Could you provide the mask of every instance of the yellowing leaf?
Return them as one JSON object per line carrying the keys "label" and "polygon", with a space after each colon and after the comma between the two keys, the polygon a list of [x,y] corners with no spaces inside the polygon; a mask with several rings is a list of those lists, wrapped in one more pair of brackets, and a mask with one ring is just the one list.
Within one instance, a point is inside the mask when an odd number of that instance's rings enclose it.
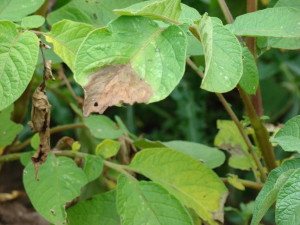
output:
{"label": "yellowing leaf", "polygon": [[136,154],[130,165],[130,167],[134,169],[138,172],[146,176],[155,182],[160,184],[173,194],[188,207],[194,209],[197,214],[204,220],[213,225],[219,224],[215,220],[223,221],[223,207],[227,194],[227,190],[225,186],[215,173],[203,164],[183,153],[167,148],[155,148],[153,149],[145,149]]}

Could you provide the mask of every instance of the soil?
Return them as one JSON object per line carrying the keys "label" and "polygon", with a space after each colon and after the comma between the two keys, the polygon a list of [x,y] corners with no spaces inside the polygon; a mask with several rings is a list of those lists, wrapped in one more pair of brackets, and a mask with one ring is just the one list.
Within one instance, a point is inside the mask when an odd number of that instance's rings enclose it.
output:
{"label": "soil", "polygon": [[10,193],[14,190],[20,191],[22,194],[18,197],[16,199],[4,202],[0,202],[0,225],[50,225],[47,221],[35,211],[25,193],[24,188],[22,182],[22,177],[23,167],[18,160],[14,162],[5,163],[0,171],[0,193]]}

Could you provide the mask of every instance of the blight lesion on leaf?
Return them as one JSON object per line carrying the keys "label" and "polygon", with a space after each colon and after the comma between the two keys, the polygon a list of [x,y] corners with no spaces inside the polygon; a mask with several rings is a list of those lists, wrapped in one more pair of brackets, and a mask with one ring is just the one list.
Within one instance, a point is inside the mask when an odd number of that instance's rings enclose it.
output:
{"label": "blight lesion on leaf", "polygon": [[89,76],[89,80],[87,84],[83,87],[85,92],[85,98],[83,108],[83,112],[84,116],[88,116],[94,112],[102,114],[108,107],[118,104],[123,103],[131,105],[135,103],[148,103],[150,98],[153,96],[153,92],[151,86],[138,76],[129,63],[125,64],[110,65],[102,68]]}

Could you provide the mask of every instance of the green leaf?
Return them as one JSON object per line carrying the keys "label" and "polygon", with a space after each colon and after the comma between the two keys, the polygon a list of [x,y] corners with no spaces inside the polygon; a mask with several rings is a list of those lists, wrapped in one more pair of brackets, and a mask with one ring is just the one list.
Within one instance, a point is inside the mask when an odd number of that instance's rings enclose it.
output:
{"label": "green leaf", "polygon": [[122,136],[122,130],[118,128],[117,127],[115,123],[108,117],[103,115],[93,115],[87,118],[84,118],[84,123],[89,129],[94,137],[102,139],[116,139]]}
{"label": "green leaf", "polygon": [[72,150],[70,151],[74,152],[78,152],[80,150],[81,146],[81,144],[77,141],[75,141],[72,145]]}
{"label": "green leaf", "polygon": [[120,225],[120,220],[119,216],[117,212],[116,201],[116,191],[113,190],[102,194],[94,195],[91,200],[82,201],[67,210],[69,225],[81,225],[85,224],[92,225]]}
{"label": "green leaf", "polygon": [[45,218],[50,222],[56,224],[63,224],[66,220],[66,214],[65,209],[66,203],[71,201],[80,194],[80,189],[87,183],[87,179],[82,169],[78,168],[74,161],[70,158],[62,157],[56,158],[53,154],[49,154],[46,162],[41,165],[38,170],[38,181],[35,177],[35,171],[33,163],[29,163],[24,170],[23,175],[23,181],[27,195],[36,210]]}
{"label": "green leaf", "polygon": [[268,210],[270,208],[277,198],[278,193],[287,180],[290,176],[296,169],[300,167],[300,158],[296,159],[286,161],[282,166],[281,166],[271,171],[265,184],[262,189],[259,193],[255,201],[255,203],[251,225],[258,225],[260,221]]}
{"label": "green leaf", "polygon": [[181,3],[181,12],[178,21],[181,23],[185,23],[190,24],[190,25],[195,23],[201,19],[201,15],[200,14],[196,9],[189,6],[185,4]]}
{"label": "green leaf", "polygon": [[[102,113],[108,106],[114,105],[122,102],[130,104],[134,102],[142,102],[149,103],[161,100],[168,96],[179,82],[184,74],[185,66],[187,39],[185,34],[181,28],[175,25],[161,28],[154,22],[150,19],[142,17],[130,17],[122,16],[108,25],[108,29],[98,29],[90,33],[82,44],[78,52],[75,62],[75,78],[77,82],[85,88],[87,102],[91,101],[88,112],[98,112]],[[107,82],[110,86],[109,91],[105,92],[103,97],[100,96],[105,90]],[[132,81],[125,80],[126,83],[117,80],[127,79],[135,79]],[[100,98],[95,104],[92,100]],[[108,79],[115,81],[110,84]],[[131,82],[138,83],[132,86]],[[99,84],[105,87],[100,89]],[[99,92],[95,91],[97,85]],[[138,84],[143,91],[139,90]],[[110,89],[119,90],[114,92]],[[113,78],[107,78],[108,75]]]}
{"label": "green leaf", "polygon": [[142,149],[147,148],[158,148],[165,147],[165,146],[162,142],[158,141],[153,141],[146,139],[139,139],[141,140],[137,140],[133,142],[133,145],[138,148]]}
{"label": "green leaf", "polygon": [[181,9],[180,0],[151,0],[149,1],[141,2],[122,9],[117,9],[113,11],[121,15],[140,16],[145,16],[149,17],[153,19],[163,20],[167,19],[174,20],[176,21],[179,17],[181,13]]}
{"label": "green leaf", "polygon": [[202,81],[201,88],[202,88],[208,91],[220,93],[227,92],[235,88],[239,81],[242,75],[243,71],[242,53],[242,49],[240,44],[236,38],[228,29],[223,26],[221,21],[217,18],[210,17],[205,14],[202,18],[199,27],[200,36],[201,38],[205,56],[205,72],[204,77]]}
{"label": "green leaf", "polygon": [[86,155],[84,161],[84,165],[83,170],[85,173],[88,180],[88,182],[92,181],[99,177],[101,175],[103,167],[103,162],[101,158],[96,156],[90,155]]}
{"label": "green leaf", "polygon": [[27,31],[22,32],[18,32],[15,25],[11,22],[7,21],[0,21],[0,31],[1,29],[0,38],[0,110],[5,108],[16,100],[24,91],[31,79],[34,71],[37,60],[39,48],[39,42],[37,36],[31,32]]}
{"label": "green leaf", "polygon": [[157,183],[161,184],[165,188],[188,207],[194,209],[197,214],[204,220],[213,225],[217,224],[216,220],[223,221],[223,206],[227,193],[227,189],[223,183],[213,171],[195,159],[181,152],[166,148],[155,148],[153,149],[146,149],[137,153],[131,162],[130,167]]}
{"label": "green leaf", "polygon": [[277,143],[286,151],[296,151],[300,152],[300,115],[298,115],[287,121],[285,125],[276,133],[275,137],[271,139],[271,141]]}
{"label": "green leaf", "polygon": [[299,197],[300,193],[300,169],[298,169],[288,176],[288,178],[280,190],[278,194],[278,196],[276,204],[276,211],[275,216],[276,224],[279,225],[299,225],[300,217],[300,201]]}
{"label": "green leaf", "polygon": [[217,123],[217,127],[219,130],[218,134],[216,136],[214,141],[214,145],[219,147],[220,148],[230,149],[235,150],[240,150],[245,153],[247,153],[247,146],[245,142],[238,129],[233,121],[225,120],[218,120]]}
{"label": "green leaf", "polygon": [[252,54],[247,47],[244,47],[243,50],[243,74],[239,83],[241,87],[247,94],[251,95],[255,94],[259,84],[259,76],[257,66],[254,58]]}
{"label": "green leaf", "polygon": [[46,41],[54,44],[54,52],[62,58],[62,59],[68,66],[73,72],[74,66],[75,57],[80,45],[89,32],[90,32],[95,28],[92,26],[87,24],[75,22],[68,20],[63,20],[54,24],[52,27],[51,32],[46,34]]}
{"label": "green leaf", "polygon": [[281,37],[286,37],[291,38],[300,37],[300,25],[299,27],[300,19],[300,10],[295,8],[287,7],[279,7],[275,8],[269,8],[251,13],[245,14],[237,17],[235,21],[232,26],[230,26],[231,31],[236,35],[241,36],[258,36]]}
{"label": "green leaf", "polygon": [[249,153],[248,154],[247,146],[245,142],[238,129],[233,121],[222,120],[218,120],[217,123],[217,127],[219,130],[218,134],[216,136],[214,141],[214,145],[220,148],[228,151],[231,155],[229,159],[229,166],[235,168],[244,170],[248,170],[252,167],[251,166],[255,167],[255,164],[252,159]]}
{"label": "green leaf", "polygon": [[[10,120],[13,109],[13,105],[10,105],[10,106],[1,111],[0,112],[0,147],[4,147],[12,143],[17,135],[23,128],[24,127],[20,124],[17,124]],[[1,149],[0,151],[0,156],[1,154]]]}
{"label": "green leaf", "polygon": [[300,4],[299,0],[278,0],[275,6],[273,7],[292,7],[300,9]]}
{"label": "green leaf", "polygon": [[122,225],[140,225],[144,224],[159,225],[193,225],[192,221],[188,213],[178,200],[166,190],[156,183],[143,181],[139,182],[129,179],[123,175],[118,178],[117,203],[118,210],[122,219]]}
{"label": "green leaf", "polygon": [[201,43],[195,36],[188,32],[187,41],[188,39],[187,54],[188,58],[189,56],[193,56],[204,55],[203,48],[202,44]]}
{"label": "green leaf", "polygon": [[243,190],[241,191],[245,190],[245,187],[238,178],[238,176],[236,175],[230,174],[230,175],[227,179],[229,184],[231,184],[231,185],[239,190]]}
{"label": "green leaf", "polygon": [[121,145],[119,142],[112,140],[107,139],[107,140],[102,141],[96,148],[96,154],[101,156],[106,159],[110,158],[114,156],[119,152]]}
{"label": "green leaf", "polygon": [[28,16],[23,18],[21,21],[21,26],[26,29],[33,28],[37,28],[43,25],[45,21],[45,18],[39,15],[31,15],[33,16]]}
{"label": "green leaf", "polygon": [[285,49],[294,50],[300,49],[300,38],[279,38],[269,37],[268,40],[267,45],[268,43],[268,47],[277,48]]}
{"label": "green leaf", "polygon": [[98,27],[106,26],[110,21],[118,17],[119,16],[112,12],[115,8],[123,8],[131,5],[140,1],[141,0],[103,0],[99,1],[85,0],[73,0],[68,3],[62,7],[55,11],[49,14],[47,18],[48,23],[51,25],[64,19],[68,19],[73,21],[91,24]]}
{"label": "green leaf", "polygon": [[172,141],[168,142],[163,142],[164,145],[168,147],[186,154],[194,158],[203,163],[208,167],[213,169],[214,168],[218,167],[224,163],[225,159],[225,154],[221,151],[215,148],[209,147],[208,146],[197,143],[184,141]]}
{"label": "green leaf", "polygon": [[[277,48],[289,49],[291,50],[300,49],[300,37],[298,38],[279,38],[269,37],[268,40],[268,47]],[[274,7],[293,7],[299,9],[300,9],[300,1],[298,0],[279,0]]]}
{"label": "green leaf", "polygon": [[246,155],[242,154],[231,154],[233,155],[229,158],[228,163],[229,166],[236,169],[246,170],[250,170],[252,166],[251,161],[251,159],[249,155],[247,153]]}
{"label": "green leaf", "polygon": [[40,143],[40,138],[38,133],[35,133],[32,137],[30,141],[30,143],[31,147],[35,150],[37,150]]}
{"label": "green leaf", "polygon": [[0,3],[0,20],[6,20],[19,21],[24,17],[34,12],[40,8],[44,2],[44,0],[1,0]]}
{"label": "green leaf", "polygon": [[26,152],[22,153],[21,158],[20,156],[20,161],[23,166],[26,167],[28,163],[32,163],[31,158],[34,154],[35,152],[33,151],[29,151],[31,152]]}

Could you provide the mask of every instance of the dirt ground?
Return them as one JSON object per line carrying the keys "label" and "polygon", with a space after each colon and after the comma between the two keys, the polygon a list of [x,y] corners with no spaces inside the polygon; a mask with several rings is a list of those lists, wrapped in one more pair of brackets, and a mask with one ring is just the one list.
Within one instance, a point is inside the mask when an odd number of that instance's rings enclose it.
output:
{"label": "dirt ground", "polygon": [[4,164],[0,172],[0,193],[10,193],[15,190],[21,194],[16,199],[3,202],[0,202],[0,225],[49,225],[49,223],[38,214],[33,208],[31,204],[24,191],[24,188],[22,182],[22,175],[23,167],[19,162],[12,162]]}

